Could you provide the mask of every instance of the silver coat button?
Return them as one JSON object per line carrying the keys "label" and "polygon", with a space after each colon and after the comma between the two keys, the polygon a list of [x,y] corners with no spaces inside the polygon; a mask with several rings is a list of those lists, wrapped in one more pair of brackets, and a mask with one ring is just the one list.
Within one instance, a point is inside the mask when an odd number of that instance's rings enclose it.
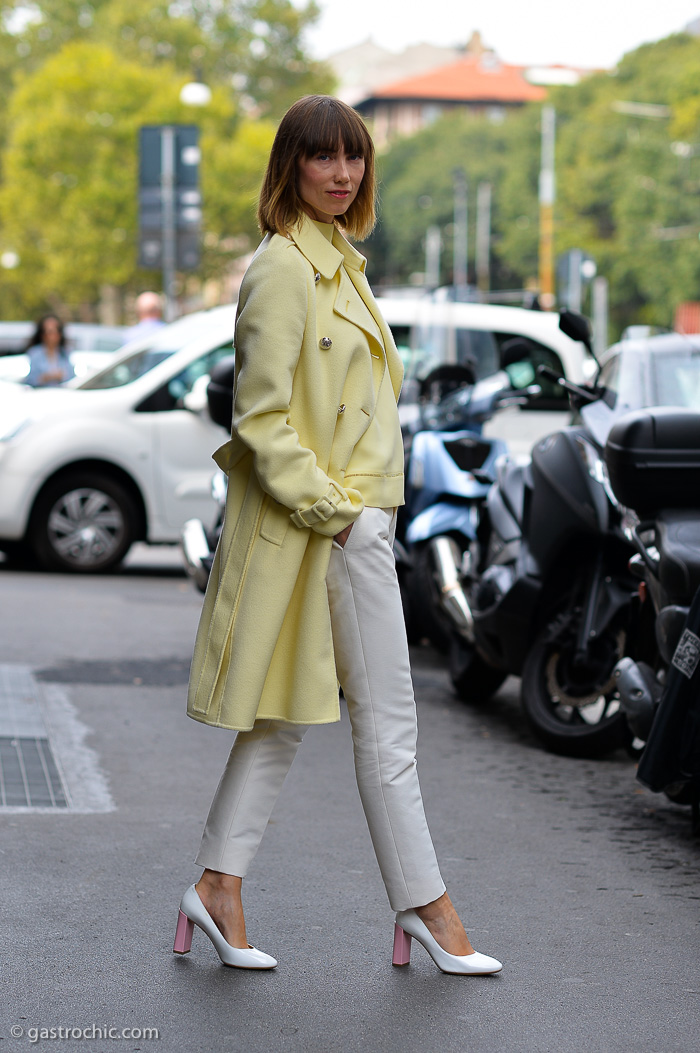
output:
{"label": "silver coat button", "polygon": [[341,404],[338,409],[338,414],[341,414],[345,412],[346,406],[345,404]]}
{"label": "silver coat button", "polygon": [[327,350],[327,349],[331,348],[332,344],[332,339],[328,336],[321,338],[320,343],[320,347]]}
{"label": "silver coat button", "polygon": [[314,277],[315,283],[316,283],[320,282],[321,276],[322,275],[318,272],[316,272]]}

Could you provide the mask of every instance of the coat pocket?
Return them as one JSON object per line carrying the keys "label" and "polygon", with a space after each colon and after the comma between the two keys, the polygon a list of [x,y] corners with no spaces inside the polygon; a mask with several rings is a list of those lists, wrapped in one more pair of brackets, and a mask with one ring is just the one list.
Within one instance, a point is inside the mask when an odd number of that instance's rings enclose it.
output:
{"label": "coat pocket", "polygon": [[290,515],[289,510],[268,496],[268,504],[263,517],[259,533],[262,538],[276,545],[282,544],[290,522]]}

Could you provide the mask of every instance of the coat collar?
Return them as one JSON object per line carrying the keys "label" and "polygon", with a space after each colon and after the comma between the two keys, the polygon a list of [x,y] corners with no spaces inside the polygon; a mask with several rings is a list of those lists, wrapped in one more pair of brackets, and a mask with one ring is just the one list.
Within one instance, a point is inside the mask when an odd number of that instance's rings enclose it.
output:
{"label": "coat collar", "polygon": [[302,253],[322,276],[327,279],[332,279],[343,262],[346,268],[365,274],[366,258],[354,248],[336,228],[333,233],[332,242],[327,240],[306,215],[302,215],[295,227],[289,231],[289,235]]}

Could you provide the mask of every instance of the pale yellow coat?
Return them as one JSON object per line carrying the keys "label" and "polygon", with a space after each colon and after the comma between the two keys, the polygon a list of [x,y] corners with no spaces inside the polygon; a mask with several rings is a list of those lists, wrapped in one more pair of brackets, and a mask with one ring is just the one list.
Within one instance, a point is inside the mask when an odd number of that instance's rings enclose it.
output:
{"label": "pale yellow coat", "polygon": [[241,287],[236,335],[236,369],[233,436],[213,457],[229,477],[225,522],[209,582],[195,644],[187,711],[195,720],[230,729],[249,730],[256,719],[278,719],[304,724],[327,723],[339,718],[338,693],[325,580],[333,536],[356,519],[364,507],[361,493],[342,484],[351,453],[373,418],[375,399],[368,339],[362,328],[363,313],[355,289],[380,327],[393,391],[398,400],[403,368],[392,337],[377,308],[364,273],[365,259],[335,230],[332,243],[305,217],[288,237],[267,235],[248,269]]}

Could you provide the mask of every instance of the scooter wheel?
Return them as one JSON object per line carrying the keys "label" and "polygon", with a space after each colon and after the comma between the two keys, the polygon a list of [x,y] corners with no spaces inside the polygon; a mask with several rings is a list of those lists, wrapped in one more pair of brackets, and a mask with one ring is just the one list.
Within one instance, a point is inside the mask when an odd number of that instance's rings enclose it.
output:
{"label": "scooter wheel", "polygon": [[506,678],[506,674],[484,662],[473,647],[461,638],[452,638],[449,654],[449,670],[454,690],[463,701],[473,704],[479,704],[487,701],[494,695]]}
{"label": "scooter wheel", "polygon": [[521,702],[531,730],[548,750],[562,755],[582,757],[598,757],[627,745],[633,738],[617,696],[613,674],[614,666],[623,653],[624,633],[611,629],[600,637],[588,666],[579,667],[573,661],[575,644],[573,636],[558,640],[552,636],[551,625],[540,631],[526,660],[522,673]]}

